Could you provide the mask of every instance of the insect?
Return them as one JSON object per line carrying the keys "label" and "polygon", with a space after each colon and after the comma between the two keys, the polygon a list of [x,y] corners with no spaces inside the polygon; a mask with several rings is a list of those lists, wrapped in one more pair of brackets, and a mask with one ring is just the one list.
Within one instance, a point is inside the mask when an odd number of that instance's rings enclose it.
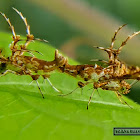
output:
{"label": "insect", "polygon": [[109,61],[108,64],[110,68],[110,70],[108,74],[109,75],[106,75],[100,78],[99,81],[103,81],[104,82],[106,80],[121,80],[119,81],[124,80],[130,79],[139,80],[140,74],[139,76],[140,72],[139,73],[140,69],[138,66],[129,66],[125,64],[125,63],[120,60],[119,60],[118,56],[120,53],[123,47],[126,45],[127,41],[131,39],[135,36],[139,34],[140,34],[140,31],[136,32],[135,31],[132,35],[128,36],[126,40],[122,42],[121,46],[117,49],[114,49],[113,47],[117,33],[119,32],[121,28],[122,28],[127,24],[123,24],[125,25],[120,26],[118,30],[116,30],[116,31],[113,38],[112,37],[112,42],[110,48],[106,49],[102,47],[96,47],[99,48],[101,50],[103,50],[107,52],[109,57]]}
{"label": "insect", "polygon": [[89,84],[93,84],[93,89],[94,87],[92,94],[89,99],[88,105],[87,106],[87,110],[91,100],[91,99],[95,90],[95,89],[102,88],[104,90],[108,90],[115,91],[116,94],[119,99],[122,103],[125,102],[127,104],[122,98],[122,97],[120,93],[125,94],[127,94],[129,91],[131,87],[128,83],[122,80],[120,80],[116,78],[115,80],[113,79],[105,79],[103,78],[110,74],[111,70],[112,69],[108,66],[107,68],[103,68],[103,67],[96,65],[98,64],[92,65],[87,65],[89,64],[81,65],[70,65],[66,63],[65,66],[63,66],[59,67],[60,71],[66,73],[75,77],[79,76],[86,82],[84,83],[80,81],[78,83],[78,87],[76,88],[71,92],[67,94],[61,94],[58,96],[66,96],[73,93],[77,88],[82,88],[87,85]]}
{"label": "insect", "polygon": [[[105,67],[98,66],[97,64],[93,65],[79,65],[73,66],[66,63],[64,66],[59,67],[61,71],[69,74],[75,77],[78,75],[85,81],[86,81],[86,83],[80,82],[78,82],[78,86],[81,88],[88,84],[93,83],[93,88],[96,89],[100,88],[104,90],[108,90],[115,91],[116,94],[118,98],[121,102],[126,104],[130,107],[123,99],[121,95],[122,94],[127,94],[130,92],[131,86],[135,83],[131,84],[128,83],[124,80],[130,79],[139,80],[140,78],[140,68],[138,67],[132,66],[128,66],[124,63],[121,61],[120,61],[118,56],[120,53],[122,49],[126,44],[128,40],[132,39],[132,38],[140,33],[140,31],[136,32],[135,32],[131,35],[127,37],[125,41],[123,41],[121,45],[118,49],[113,49],[116,38],[116,36],[118,33],[126,24],[125,24],[121,26],[116,30],[111,42],[111,44],[109,48],[97,47],[98,49],[103,50],[107,52],[109,57],[109,61],[108,62],[103,60],[101,61],[107,64],[109,65]],[[91,100],[91,99],[95,90],[94,89],[90,97],[87,107],[87,110]],[[64,95],[59,95],[61,96],[65,96],[73,93],[73,91],[69,93]]]}
{"label": "insect", "polygon": [[[131,87],[136,81],[137,80],[139,80],[139,76],[140,76],[138,73],[140,68],[136,66],[129,66],[125,64],[125,63],[120,60],[119,59],[118,55],[119,55],[122,49],[130,39],[131,39],[135,36],[139,34],[140,34],[140,31],[136,32],[135,32],[131,35],[126,38],[127,39],[123,41],[121,45],[118,49],[114,49],[114,43],[116,39],[116,36],[118,33],[126,24],[125,24],[121,26],[115,32],[114,37],[113,35],[112,41],[110,47],[106,49],[102,47],[95,47],[101,50],[107,51],[109,58],[108,66],[111,67],[108,69],[110,69],[108,73],[99,79],[98,83],[96,83],[95,82],[94,87],[99,88],[99,87],[106,90],[110,90],[115,91],[116,94],[119,99],[123,104],[123,102],[126,104],[130,107],[123,99],[120,93],[124,94],[128,94],[130,91]],[[124,81],[128,79],[133,79],[135,80],[134,82],[130,84]],[[118,84],[120,88],[121,86],[121,89],[118,89]],[[114,84],[111,84],[112,83]]]}
{"label": "insect", "polygon": [[[13,36],[13,40],[11,44],[10,43],[10,48],[12,52],[12,54],[10,57],[6,58],[0,54],[0,72],[2,77],[8,73],[13,73],[17,75],[28,75],[32,77],[32,79],[36,81],[38,88],[43,98],[44,98],[44,96],[41,90],[38,82],[37,80],[41,75],[44,79],[48,79],[47,80],[54,89],[59,92],[52,84],[49,79],[50,75],[51,72],[55,70],[56,70],[57,67],[62,65],[65,63],[66,59],[61,54],[60,56],[57,49],[55,52],[55,59],[52,61],[47,61],[41,60],[35,57],[32,53],[32,52],[36,52],[39,53],[39,52],[32,50],[27,49],[27,48],[31,41],[37,40],[47,42],[46,40],[42,40],[34,37],[30,32],[30,26],[29,26],[25,17],[23,17],[22,13],[17,10],[18,9],[13,8],[20,16],[21,18],[24,22],[26,27],[27,35],[26,35],[27,37],[24,44],[20,45],[16,44],[20,41],[22,41],[24,40],[19,38],[21,37],[15,33],[14,27],[4,13],[1,13],[1,14],[5,19],[9,25],[12,31]],[[25,56],[24,53],[27,52],[31,54],[33,56]]]}

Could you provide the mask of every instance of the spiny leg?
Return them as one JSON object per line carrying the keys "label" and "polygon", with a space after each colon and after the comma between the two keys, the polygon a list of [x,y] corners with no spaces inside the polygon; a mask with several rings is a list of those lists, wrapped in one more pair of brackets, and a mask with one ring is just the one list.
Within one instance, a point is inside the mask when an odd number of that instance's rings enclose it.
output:
{"label": "spiny leg", "polygon": [[135,31],[132,35],[128,36],[126,40],[122,42],[121,46],[119,47],[117,51],[118,51],[118,55],[120,53],[122,48],[126,45],[127,42],[135,36],[139,34],[140,34],[140,31],[136,32]]}
{"label": "spiny leg", "polygon": [[111,42],[111,44],[109,48],[100,47],[96,46],[92,46],[95,48],[99,48],[97,49],[103,50],[107,52],[110,52],[113,48],[116,38],[116,36],[121,29],[128,24],[124,24],[118,28],[115,32]]}
{"label": "spiny leg", "polygon": [[112,50],[108,48],[101,47],[95,46],[93,46],[93,47],[104,51],[108,53],[109,57],[109,60],[112,59],[112,54],[113,56],[112,51]]}
{"label": "spiny leg", "polygon": [[122,96],[117,90],[115,93],[117,97],[122,104],[124,103],[130,107],[131,108],[132,108],[122,97]]}
{"label": "spiny leg", "polygon": [[26,49],[30,42],[36,40],[45,42],[49,42],[48,41],[43,39],[43,40],[38,38],[34,38],[34,35],[30,33],[30,26],[27,22],[27,20],[23,15],[22,13],[17,10],[17,9],[13,7],[14,10],[19,14],[25,25],[26,26],[27,38],[25,45],[24,44],[25,49]]}
{"label": "spiny leg", "polygon": [[89,107],[89,105],[90,103],[94,93],[95,89],[93,89],[93,91],[89,99],[89,100],[87,107],[87,111]]}
{"label": "spiny leg", "polygon": [[19,14],[25,25],[26,26],[27,38],[26,42],[24,46],[25,48],[23,49],[27,49],[26,48],[29,44],[30,42],[34,40],[34,36],[30,33],[30,27],[27,22],[27,19],[23,16],[21,12],[20,12],[15,8],[13,7],[14,10]]}
{"label": "spiny leg", "polygon": [[114,35],[111,42],[110,49],[111,50],[112,50],[116,39],[116,36],[121,29],[128,24],[124,24],[121,26],[116,30],[115,31]]}
{"label": "spiny leg", "polygon": [[108,48],[106,48],[99,46],[101,47],[97,46],[93,46],[91,47],[95,48],[109,52],[107,51],[112,51]]}
{"label": "spiny leg", "polygon": [[12,51],[13,47],[15,47],[16,44],[19,40],[20,42],[20,35],[16,35],[14,28],[14,27],[11,23],[9,18],[7,18],[5,14],[1,12],[0,13],[5,19],[9,25],[11,29],[13,36],[13,41],[11,45],[10,44],[10,48]]}
{"label": "spiny leg", "polygon": [[21,18],[24,22],[26,26],[26,29],[27,35],[31,35],[30,32],[30,27],[27,22],[26,18],[22,15],[23,14],[16,9],[17,8],[12,7],[20,16]]}

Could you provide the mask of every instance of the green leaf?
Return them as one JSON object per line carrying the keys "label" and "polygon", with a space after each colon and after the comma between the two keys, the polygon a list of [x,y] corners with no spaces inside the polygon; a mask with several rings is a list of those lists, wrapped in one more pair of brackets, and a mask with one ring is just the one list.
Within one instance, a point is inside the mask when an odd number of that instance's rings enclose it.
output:
{"label": "green leaf", "polygon": [[[100,97],[96,91],[88,110],[86,109],[89,98],[93,90],[91,85],[86,86],[83,90],[82,95],[80,89],[78,89],[68,96],[63,97],[57,96],[59,93],[53,90],[51,86],[46,82],[48,81],[43,82],[43,78],[39,78],[39,83],[42,91],[45,97],[43,100],[35,82],[31,83],[32,79],[28,76],[18,76],[13,74],[9,74],[0,78],[0,138],[3,140],[39,140],[46,140],[50,139],[54,140],[73,139],[75,140],[80,139],[84,140],[87,139],[118,139],[118,136],[113,136],[113,127],[140,127],[140,106],[129,99],[123,97],[126,102],[134,108],[132,110],[126,105],[121,104],[114,93],[110,91],[104,91],[100,89],[99,90]],[[63,73],[57,71],[52,74],[50,79],[54,86],[62,92],[61,94],[66,94],[74,90],[77,86],[78,79]],[[39,42],[35,42],[28,47],[31,49],[37,50],[43,54],[43,56],[36,54],[37,57],[48,61],[54,59],[54,53],[55,49],[50,46],[50,45]],[[10,42],[10,35],[5,33],[0,33],[1,38],[0,47],[4,49],[3,52],[10,56],[10,52],[8,46]],[[136,139],[139,137],[129,136],[119,136],[119,139]],[[71,60],[70,61],[71,64],[78,64],[72,60]]]}

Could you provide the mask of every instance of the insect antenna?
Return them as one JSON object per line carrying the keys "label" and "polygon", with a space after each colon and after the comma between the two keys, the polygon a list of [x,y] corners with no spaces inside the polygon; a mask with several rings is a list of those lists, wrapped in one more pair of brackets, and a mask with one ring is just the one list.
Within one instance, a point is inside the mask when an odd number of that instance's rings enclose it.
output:
{"label": "insect antenna", "polygon": [[121,94],[117,91],[115,92],[117,97],[122,104],[124,103],[130,107],[132,110],[132,107],[123,99]]}
{"label": "insect antenna", "polygon": [[12,7],[17,13],[18,14],[19,14],[24,23],[26,27],[27,37],[26,43],[25,43],[24,47],[27,48],[27,47],[31,41],[38,40],[38,41],[49,42],[47,40],[36,38],[34,38],[34,35],[30,33],[30,25],[27,23],[27,19],[23,16],[23,14],[16,9],[17,8]]}
{"label": "insect antenna", "polygon": [[89,99],[89,100],[87,107],[87,111],[89,107],[89,105],[90,103],[92,98],[95,91],[95,89],[93,89],[93,91]]}

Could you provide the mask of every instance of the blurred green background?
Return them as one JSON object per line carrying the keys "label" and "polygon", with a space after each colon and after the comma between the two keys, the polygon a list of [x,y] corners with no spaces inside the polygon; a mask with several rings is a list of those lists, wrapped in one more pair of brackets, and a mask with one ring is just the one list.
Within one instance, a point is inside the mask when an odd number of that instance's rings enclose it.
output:
{"label": "blurred green background", "polygon": [[[21,35],[25,35],[26,33],[25,27],[21,19],[11,7],[14,7],[21,11],[26,18],[31,27],[31,32],[37,37],[48,40],[50,44],[61,50],[70,57],[73,58],[81,63],[94,63],[89,60],[96,58],[103,59],[108,59],[105,53],[96,49],[92,48],[92,46],[101,46],[108,47],[115,30],[122,24],[126,23],[129,25],[124,28],[118,36],[115,47],[119,46],[124,39],[129,35],[136,31],[140,30],[140,22],[139,18],[140,12],[139,8],[140,4],[140,1],[136,0],[119,0],[115,1],[109,0],[103,1],[105,0],[46,0],[0,0],[0,11],[6,14],[10,18],[11,22],[15,27],[16,32]],[[124,48],[120,56],[120,58],[129,64],[134,65],[140,65],[139,59],[140,47],[140,41],[139,36],[129,41],[127,47]],[[128,96],[132,98],[132,99],[140,104],[139,83],[133,87],[131,92]],[[0,30],[3,31],[10,32],[9,28],[6,22],[1,16],[0,19]]]}

